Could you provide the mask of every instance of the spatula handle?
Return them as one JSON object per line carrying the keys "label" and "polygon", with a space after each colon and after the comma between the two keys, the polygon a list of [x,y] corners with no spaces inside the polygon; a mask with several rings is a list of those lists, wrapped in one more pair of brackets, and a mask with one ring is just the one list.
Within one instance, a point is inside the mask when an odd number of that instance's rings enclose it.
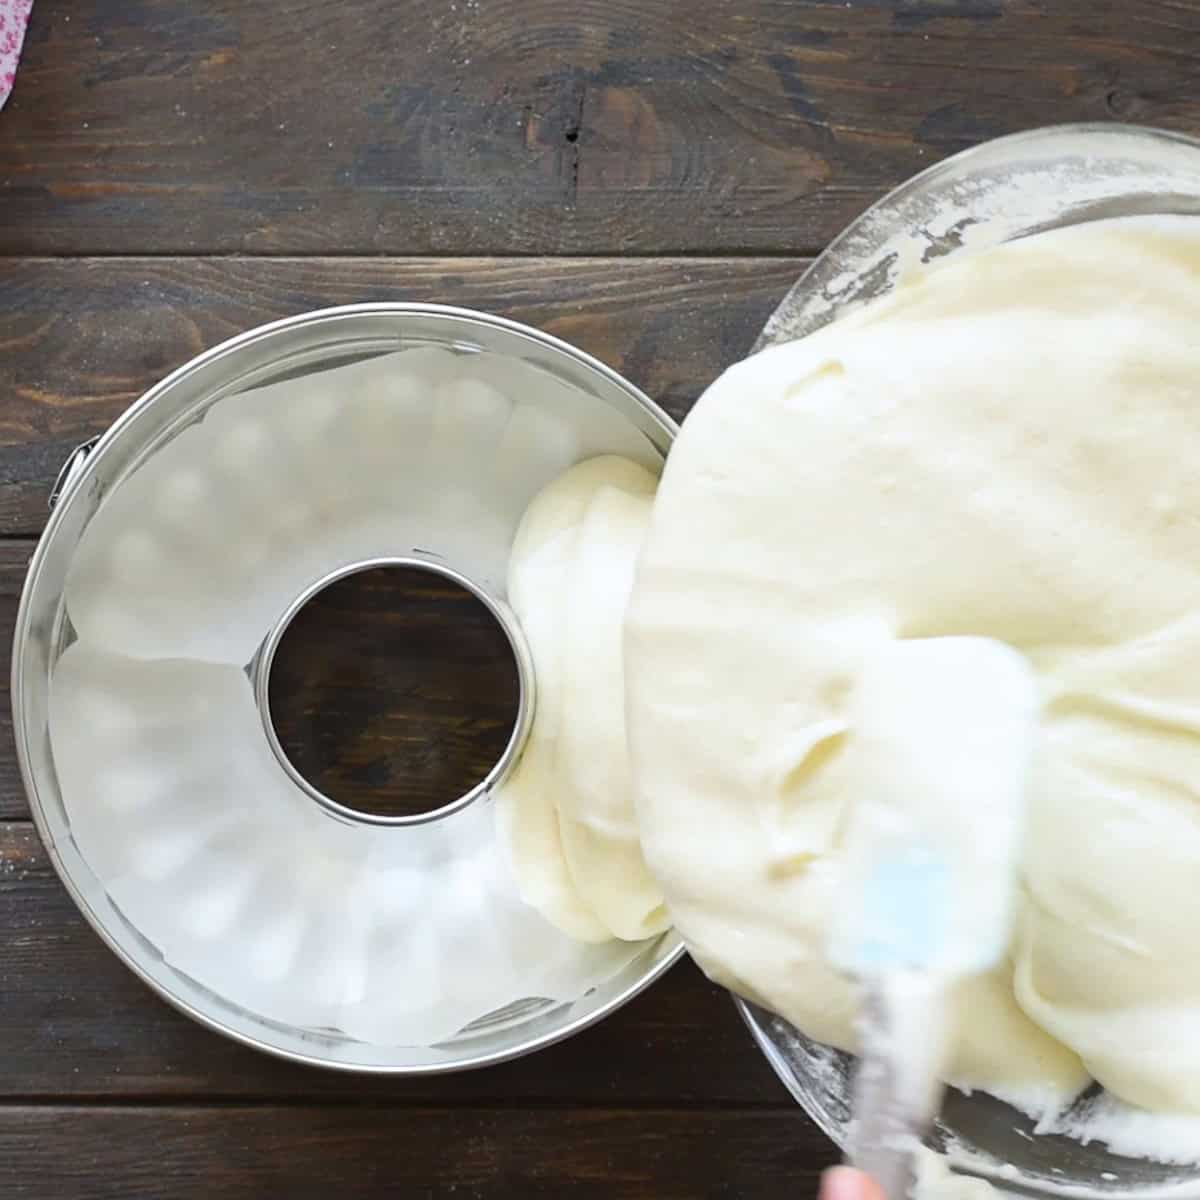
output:
{"label": "spatula handle", "polygon": [[915,1178],[914,1155],[931,1123],[942,1093],[939,1078],[944,1046],[946,984],[942,980],[885,975],[861,980],[860,1054],[853,1087],[854,1122],[847,1150],[849,1164],[870,1173],[890,1200],[908,1200]]}

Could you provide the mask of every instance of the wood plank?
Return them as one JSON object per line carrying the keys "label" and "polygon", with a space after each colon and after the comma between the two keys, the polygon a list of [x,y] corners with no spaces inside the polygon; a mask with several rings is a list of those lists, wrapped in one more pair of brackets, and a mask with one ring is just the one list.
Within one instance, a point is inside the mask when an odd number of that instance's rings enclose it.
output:
{"label": "wood plank", "polygon": [[444,578],[416,569],[381,568],[344,578],[315,596],[291,621],[274,657],[269,677],[270,711],[283,750],[298,772],[329,798],[352,809],[389,817],[429,813],[460,798],[484,779],[504,753],[517,718],[519,689],[517,666],[505,633],[480,600]]}
{"label": "wood plank", "polygon": [[386,1099],[398,1102],[593,1102],[674,1105],[696,1102],[776,1105],[790,1103],[743,1027],[726,993],[708,982],[690,962],[681,963],[649,991],[591,1030],[522,1060],[477,1072],[427,1079],[373,1079],[320,1071],[267,1057],[203,1029],[161,1001],[116,959],[84,922],[54,874],[32,825],[0,823],[0,1063],[0,1100],[97,1097],[267,1099],[276,1101]]}
{"label": "wood plank", "polygon": [[0,1110],[0,1189],[4,1196],[62,1200],[201,1200],[324,1199],[331,1194],[363,1200],[403,1197],[407,1200],[460,1200],[493,1196],[587,1200],[774,1200],[815,1195],[818,1169],[835,1161],[834,1151],[798,1113],[512,1110],[415,1110],[356,1104],[338,1108],[24,1108]]}
{"label": "wood plank", "polygon": [[280,0],[269,11],[235,0],[75,0],[35,6],[24,59],[0,136],[0,252],[15,254],[264,252],[458,254],[814,252],[878,194],[944,155],[989,137],[1053,122],[1119,119],[1189,131],[1200,126],[1196,65],[1200,9],[1170,0],[1053,0],[537,0],[359,0],[352,5]]}
{"label": "wood plank", "polygon": [[804,260],[460,260],[196,259],[138,258],[74,260],[40,259],[0,260],[0,381],[4,402],[0,418],[0,535],[37,534],[44,523],[46,495],[59,468],[75,444],[102,430],[145,389],[187,358],[238,332],[268,320],[328,305],[385,300],[437,301],[498,312],[562,336],[619,369],[679,418],[718,372],[747,353],[766,318],[805,266]]}
{"label": "wood plank", "polygon": [[13,634],[20,593],[28,560],[33,549],[32,542],[0,543],[0,821],[28,815],[27,800],[16,762],[10,694],[10,671]]}

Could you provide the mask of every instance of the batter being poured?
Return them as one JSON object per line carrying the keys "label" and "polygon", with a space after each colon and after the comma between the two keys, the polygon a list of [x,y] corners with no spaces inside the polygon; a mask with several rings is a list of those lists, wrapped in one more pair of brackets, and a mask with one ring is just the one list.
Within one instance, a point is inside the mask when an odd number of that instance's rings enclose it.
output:
{"label": "batter being poured", "polygon": [[[1029,237],[922,272],[880,300],[799,342],[766,351],[729,370],[700,400],[672,451],[655,502],[626,620],[625,669],[630,757],[644,855],[693,954],[714,977],[785,1016],[814,1038],[853,1050],[856,993],[825,952],[856,793],[854,781],[872,777],[872,738],[855,735],[855,693],[866,666],[894,643],[953,637],[988,638],[1017,650],[1035,674],[1040,708],[1031,763],[1018,913],[1009,953],[997,969],[962,984],[960,1030],[946,1076],[1042,1115],[1060,1110],[1094,1079],[1126,1104],[1158,1114],[1200,1114],[1200,678],[1200,218],[1148,217],[1097,222]],[[992,763],[978,762],[980,788],[961,793],[963,808],[985,802]]]}

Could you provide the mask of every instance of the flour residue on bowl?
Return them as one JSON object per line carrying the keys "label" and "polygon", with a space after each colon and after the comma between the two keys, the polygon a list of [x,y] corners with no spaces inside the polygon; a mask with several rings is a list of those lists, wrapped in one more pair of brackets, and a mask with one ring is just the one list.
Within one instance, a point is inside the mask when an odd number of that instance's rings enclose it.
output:
{"label": "flour residue on bowl", "polygon": [[[1169,142],[1162,147],[1146,143],[1139,133],[1116,126],[1040,131],[990,143],[929,170],[885,197],[835,240],[778,307],[765,326],[755,349],[801,337],[863,302],[886,293],[916,268],[962,250],[978,250],[1036,232],[1089,220],[1136,213],[1200,213],[1200,166],[1182,164]],[[1008,151],[1009,144],[1020,141],[1022,147]]]}

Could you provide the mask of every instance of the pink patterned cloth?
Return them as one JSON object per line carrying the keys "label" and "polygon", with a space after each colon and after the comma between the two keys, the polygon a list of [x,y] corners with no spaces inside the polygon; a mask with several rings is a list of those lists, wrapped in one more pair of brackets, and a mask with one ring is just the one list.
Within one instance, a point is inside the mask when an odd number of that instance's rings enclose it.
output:
{"label": "pink patterned cloth", "polygon": [[33,0],[0,0],[0,109],[4,105],[12,88]]}

